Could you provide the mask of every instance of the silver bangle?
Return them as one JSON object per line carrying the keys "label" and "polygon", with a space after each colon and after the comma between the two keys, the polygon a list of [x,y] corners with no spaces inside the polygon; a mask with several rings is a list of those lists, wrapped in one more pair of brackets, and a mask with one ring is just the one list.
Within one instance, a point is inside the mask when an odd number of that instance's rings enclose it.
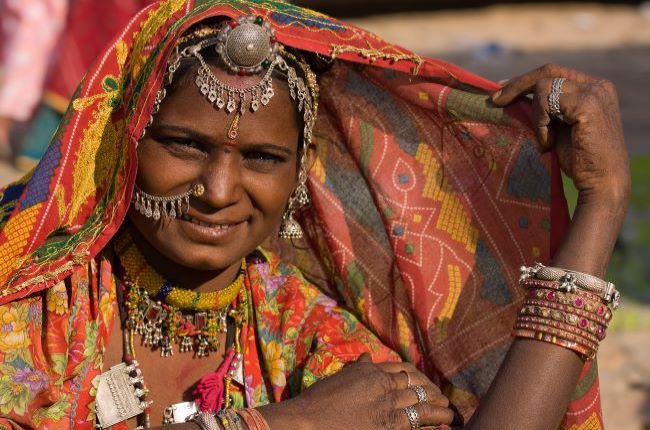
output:
{"label": "silver bangle", "polygon": [[619,306],[620,298],[620,294],[613,283],[605,281],[592,275],[565,269],[554,267],[548,267],[538,262],[535,266],[531,267],[522,266],[520,270],[521,274],[520,281],[523,282],[530,278],[548,281],[560,282],[560,287],[567,292],[571,293],[580,290],[596,294],[614,309]]}
{"label": "silver bangle", "polygon": [[213,414],[204,412],[200,412],[195,415],[190,421],[196,424],[203,430],[221,430],[216,418]]}

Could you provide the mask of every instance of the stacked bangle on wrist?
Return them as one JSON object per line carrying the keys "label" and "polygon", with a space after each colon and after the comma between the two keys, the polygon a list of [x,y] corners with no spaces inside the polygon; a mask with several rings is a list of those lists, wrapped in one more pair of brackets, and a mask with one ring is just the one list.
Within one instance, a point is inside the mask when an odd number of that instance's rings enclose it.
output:
{"label": "stacked bangle on wrist", "polygon": [[595,358],[599,344],[605,337],[607,328],[614,311],[618,306],[620,297],[614,285],[589,275],[548,267],[539,264],[530,268],[522,266],[520,283],[529,290],[515,324],[514,336],[535,339],[554,344],[573,350],[587,360]]}
{"label": "stacked bangle on wrist", "polygon": [[203,430],[221,430],[215,417],[213,414],[205,412],[198,412],[190,421],[196,424]]}
{"label": "stacked bangle on wrist", "polygon": [[260,412],[255,409],[248,408],[246,409],[241,409],[237,411],[239,415],[243,420],[248,428],[248,430],[271,430],[268,424]]}
{"label": "stacked bangle on wrist", "polygon": [[259,411],[251,408],[236,410],[227,408],[220,411],[215,415],[202,412],[195,415],[191,421],[197,424],[203,430],[246,430],[270,430],[269,425]]}
{"label": "stacked bangle on wrist", "polygon": [[240,417],[233,409],[228,408],[222,410],[217,413],[217,417],[225,430],[244,430],[242,424],[242,420]]}
{"label": "stacked bangle on wrist", "polygon": [[618,307],[620,299],[620,294],[613,283],[602,280],[594,276],[570,270],[553,267],[548,267],[538,262],[535,266],[529,267],[524,266],[520,268],[521,274],[520,281],[525,281],[529,279],[533,279],[558,282],[561,290],[568,292],[574,292],[579,291],[585,293],[592,293],[599,297],[607,304],[611,306],[614,310]]}

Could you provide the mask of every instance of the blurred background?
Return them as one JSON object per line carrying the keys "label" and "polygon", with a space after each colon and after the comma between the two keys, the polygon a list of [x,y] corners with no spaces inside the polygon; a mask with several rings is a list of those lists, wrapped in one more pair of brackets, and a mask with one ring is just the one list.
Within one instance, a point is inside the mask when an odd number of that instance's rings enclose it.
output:
{"label": "blurred background", "polygon": [[[621,288],[624,300],[599,354],[599,362],[605,423],[609,430],[650,430],[650,250],[650,63],[650,2],[501,2],[474,0],[295,0],[299,4],[348,20],[421,55],[438,57],[494,80],[511,78],[546,63],[558,63],[612,80],[618,88],[633,177],[633,189],[631,206],[612,261],[609,277]],[[73,86],[96,54],[133,11],[151,1],[141,0],[56,0],[0,0],[0,25],[3,33],[0,49],[0,186],[16,178],[37,161],[39,149],[32,146],[52,132]],[[17,48],[21,20],[29,22],[31,40],[27,46],[39,46],[31,58]],[[119,3],[119,14],[91,12],[98,4]],[[37,69],[37,77],[18,74],[20,68]],[[566,182],[566,192],[571,203],[575,201],[576,191]],[[12,110],[21,103],[27,112],[12,118]],[[91,40],[95,42],[80,47],[76,42]],[[43,40],[34,41],[36,32]]]}

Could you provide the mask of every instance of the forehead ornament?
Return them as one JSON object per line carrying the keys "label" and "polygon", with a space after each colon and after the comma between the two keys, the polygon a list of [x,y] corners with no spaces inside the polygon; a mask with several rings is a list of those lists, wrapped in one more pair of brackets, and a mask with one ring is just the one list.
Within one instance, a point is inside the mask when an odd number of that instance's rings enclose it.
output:
{"label": "forehead ornament", "polygon": [[278,46],[274,31],[271,26],[260,17],[244,16],[235,21],[231,21],[222,26],[218,34],[218,42],[216,50],[230,71],[243,75],[250,74],[257,74],[274,63],[278,50]]}
{"label": "forehead ornament", "polygon": [[[189,46],[181,51],[181,58],[196,57],[201,64],[195,81],[201,92],[217,109],[225,109],[229,113],[237,112],[228,132],[229,138],[235,140],[240,117],[248,108],[253,112],[269,103],[274,94],[272,74],[281,61],[277,54],[278,48],[274,31],[269,24],[258,18],[244,16],[235,21],[230,21],[222,25],[215,39],[205,39],[196,45]],[[205,62],[200,50],[213,44],[228,71],[239,76],[247,76],[256,75],[267,69],[260,81],[250,87],[237,87],[226,84],[219,79]]]}
{"label": "forehead ornament", "polygon": [[[262,16],[242,16],[236,19],[225,22],[217,27],[204,26],[197,29],[181,38],[169,61],[165,84],[170,85],[183,59],[196,59],[200,63],[195,82],[200,91],[216,109],[235,114],[228,131],[228,137],[232,140],[236,140],[241,117],[247,110],[254,112],[267,105],[275,94],[273,87],[273,72],[278,71],[286,77],[290,96],[296,103],[299,112],[303,114],[303,135],[305,148],[312,140],[312,132],[316,116],[318,92],[316,77],[307,64],[282,48],[276,39],[275,30]],[[229,73],[241,76],[259,76],[258,81],[252,85],[245,87],[226,84],[217,77],[205,60],[202,53],[207,48],[214,49]],[[151,115],[156,114],[166,94],[164,85],[156,95]],[[287,62],[287,59],[296,64],[304,74],[304,78],[298,75],[295,68]]]}

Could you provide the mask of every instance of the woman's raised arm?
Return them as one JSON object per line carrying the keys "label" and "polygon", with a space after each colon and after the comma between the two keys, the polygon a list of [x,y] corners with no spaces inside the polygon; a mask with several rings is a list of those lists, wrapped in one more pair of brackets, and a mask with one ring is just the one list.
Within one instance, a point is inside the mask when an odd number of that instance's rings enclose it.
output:
{"label": "woman's raised arm", "polygon": [[[540,146],[545,150],[556,149],[562,169],[572,180],[579,193],[578,203],[567,236],[552,260],[554,266],[589,274],[602,278],[605,274],[611,254],[627,208],[630,190],[630,180],[627,155],[622,129],[616,92],[611,82],[554,65],[547,65],[508,82],[501,90],[493,95],[493,103],[498,106],[506,106],[522,95],[533,94],[533,118]],[[576,386],[584,362],[579,355],[568,349],[535,340],[517,339],[507,355],[493,383],[466,429],[511,429],[544,430],[557,429]],[[558,101],[562,116],[561,120],[552,116],[549,106],[549,96],[555,78],[565,78]]]}

